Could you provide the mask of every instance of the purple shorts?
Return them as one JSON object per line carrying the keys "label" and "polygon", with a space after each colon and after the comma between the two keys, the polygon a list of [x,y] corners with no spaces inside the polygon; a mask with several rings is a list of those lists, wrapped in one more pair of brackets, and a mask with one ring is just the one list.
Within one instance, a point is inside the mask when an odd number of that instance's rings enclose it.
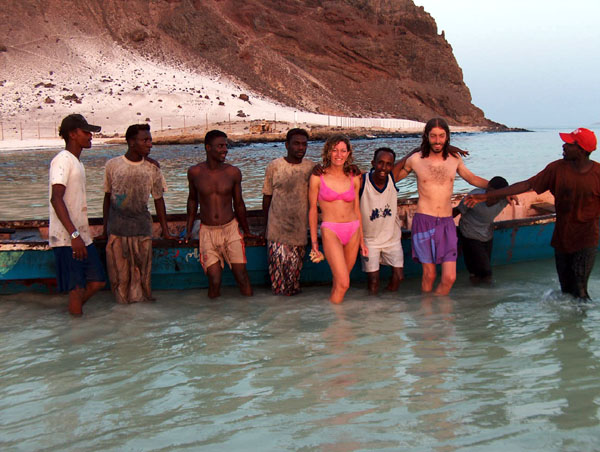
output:
{"label": "purple shorts", "polygon": [[447,217],[441,218],[419,213],[415,213],[412,224],[412,256],[415,261],[422,263],[429,263],[440,264],[444,262],[456,262],[457,258],[457,236],[455,223],[452,217]]}

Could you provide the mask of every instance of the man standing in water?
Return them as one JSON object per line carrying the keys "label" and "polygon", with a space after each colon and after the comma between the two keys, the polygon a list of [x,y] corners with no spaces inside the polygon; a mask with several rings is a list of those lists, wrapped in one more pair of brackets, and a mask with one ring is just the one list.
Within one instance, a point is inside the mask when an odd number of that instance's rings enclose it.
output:
{"label": "man standing in water", "polygon": [[300,292],[300,275],[306,250],[308,223],[308,181],[315,163],[304,159],[307,149],[308,133],[305,129],[295,128],[288,131],[285,143],[287,155],[273,161],[267,166],[263,188],[263,211],[267,226],[266,232],[269,272],[273,294],[294,295]]}
{"label": "man standing in water", "polygon": [[[253,237],[249,229],[241,188],[242,174],[238,168],[225,163],[227,152],[227,134],[218,130],[212,130],[206,134],[204,142],[207,160],[188,169],[189,194],[187,204],[187,227],[186,240],[190,239],[199,203],[201,224],[199,234],[199,242],[200,262],[207,276],[209,284],[208,297],[215,298],[220,296],[221,278],[225,260],[229,264],[242,294],[246,296],[252,296],[252,290],[246,268],[244,237]],[[241,226],[244,236],[238,231]]]}
{"label": "man standing in water", "polygon": [[454,181],[457,173],[470,184],[482,188],[487,188],[488,181],[473,174],[465,165],[458,151],[449,145],[450,137],[449,127],[445,119],[435,118],[427,121],[422,138],[422,143],[418,151],[407,158],[404,165],[401,160],[394,170],[394,177],[397,181],[403,179],[412,171],[416,173],[419,198],[412,226],[412,257],[421,263],[423,268],[422,285],[423,292],[431,292],[436,278],[436,265],[441,263],[442,269],[441,280],[434,293],[440,295],[448,295],[456,279],[457,240],[456,229],[452,215],[451,197],[453,193]]}
{"label": "man standing in water", "polygon": [[108,235],[106,250],[107,268],[112,291],[118,303],[133,303],[153,300],[151,290],[152,243],[152,218],[148,208],[149,195],[153,197],[155,208],[161,227],[162,237],[166,239],[177,239],[169,234],[163,193],[166,189],[166,183],[157,162],[147,160],[152,146],[152,138],[149,124],[133,124],[127,130],[125,136],[128,147],[126,154],[107,161],[105,168],[104,188],[105,194],[103,207],[104,235]]}
{"label": "man standing in water", "polygon": [[54,157],[50,165],[49,175],[50,195],[49,222],[49,245],[54,249],[57,275],[58,291],[69,293],[69,312],[73,315],[82,315],[82,305],[105,285],[105,274],[97,250],[93,244],[88,222],[85,177],[85,169],[80,160],[81,151],[92,147],[92,132],[99,132],[102,128],[88,123],[82,115],[72,114],[62,120],[58,134],[65,140],[66,148]]}
{"label": "man standing in water", "polygon": [[481,201],[494,200],[532,190],[539,194],[548,190],[555,196],[556,222],[551,244],[555,249],[555,261],[562,292],[570,294],[577,298],[588,299],[587,283],[595,261],[600,234],[600,164],[590,160],[590,153],[596,149],[597,139],[593,132],[584,128],[579,128],[572,132],[559,134],[563,142],[563,159],[548,164],[545,169],[531,178],[511,185],[505,188],[481,194],[471,195],[465,201],[467,205],[472,206]]}
{"label": "man standing in water", "polygon": [[395,165],[395,153],[391,148],[383,147],[375,150],[371,171],[361,175],[360,204],[364,240],[368,250],[368,256],[361,256],[362,270],[367,273],[369,294],[374,295],[378,293],[380,281],[380,263],[392,266],[392,275],[387,287],[388,291],[396,291],[404,277],[403,269],[404,259],[401,241],[401,227],[397,213],[397,190],[394,179],[391,173]]}

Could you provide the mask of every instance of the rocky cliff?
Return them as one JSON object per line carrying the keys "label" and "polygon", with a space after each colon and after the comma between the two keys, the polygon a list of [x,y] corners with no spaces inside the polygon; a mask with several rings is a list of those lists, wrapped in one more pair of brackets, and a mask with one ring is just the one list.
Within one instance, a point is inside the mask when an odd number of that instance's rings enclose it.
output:
{"label": "rocky cliff", "polygon": [[[441,115],[456,124],[494,126],[471,101],[470,93],[463,81],[462,73],[444,36],[439,34],[434,19],[410,0],[57,0],[2,0],[0,12],[0,80],[12,76],[22,68],[57,66],[59,57],[72,67],[82,61],[76,46],[69,45],[74,36],[124,48],[141,58],[190,69],[197,72],[227,75],[242,86],[287,105],[311,111],[337,115],[398,117],[423,121]],[[9,52],[14,55],[9,64],[1,65]],[[101,45],[98,58],[104,55]]]}

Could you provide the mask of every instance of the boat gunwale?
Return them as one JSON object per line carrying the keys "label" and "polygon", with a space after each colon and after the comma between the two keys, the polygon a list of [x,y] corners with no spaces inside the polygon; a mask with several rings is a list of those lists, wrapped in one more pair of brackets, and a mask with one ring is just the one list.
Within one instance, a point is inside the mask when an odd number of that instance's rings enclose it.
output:
{"label": "boat gunwale", "polygon": [[[547,224],[555,222],[556,214],[546,214],[514,219],[494,222],[494,230],[511,229],[518,228],[523,226]],[[50,249],[47,240],[26,240],[0,239],[0,251],[41,250],[45,250]],[[183,241],[159,238],[152,238],[153,248],[196,248],[198,245],[198,240],[194,239],[187,241]],[[40,227],[47,227],[47,220],[17,220],[14,224],[14,229],[24,229]],[[265,246],[266,243],[264,237],[255,237],[245,238],[246,246],[255,247]],[[185,218],[185,214],[168,214],[168,221],[180,221]],[[402,229],[402,239],[410,239],[411,234],[410,230]],[[94,238],[94,243],[103,247],[106,243],[106,239],[98,240]],[[100,218],[90,219],[90,224],[98,224],[98,220],[103,220]],[[263,211],[248,211],[258,213],[252,217],[260,217]],[[0,222],[0,227],[11,222]]]}

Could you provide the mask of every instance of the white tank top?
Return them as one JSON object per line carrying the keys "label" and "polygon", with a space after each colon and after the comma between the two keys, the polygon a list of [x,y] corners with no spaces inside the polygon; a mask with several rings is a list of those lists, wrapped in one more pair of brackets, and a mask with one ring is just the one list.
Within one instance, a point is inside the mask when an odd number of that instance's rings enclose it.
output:
{"label": "white tank top", "polygon": [[371,172],[368,174],[363,174],[363,188],[360,197],[360,206],[364,237],[367,247],[372,247],[385,248],[399,242],[401,238],[401,224],[397,215],[397,192],[392,175],[388,175],[388,180],[383,190],[379,191],[371,181]]}

